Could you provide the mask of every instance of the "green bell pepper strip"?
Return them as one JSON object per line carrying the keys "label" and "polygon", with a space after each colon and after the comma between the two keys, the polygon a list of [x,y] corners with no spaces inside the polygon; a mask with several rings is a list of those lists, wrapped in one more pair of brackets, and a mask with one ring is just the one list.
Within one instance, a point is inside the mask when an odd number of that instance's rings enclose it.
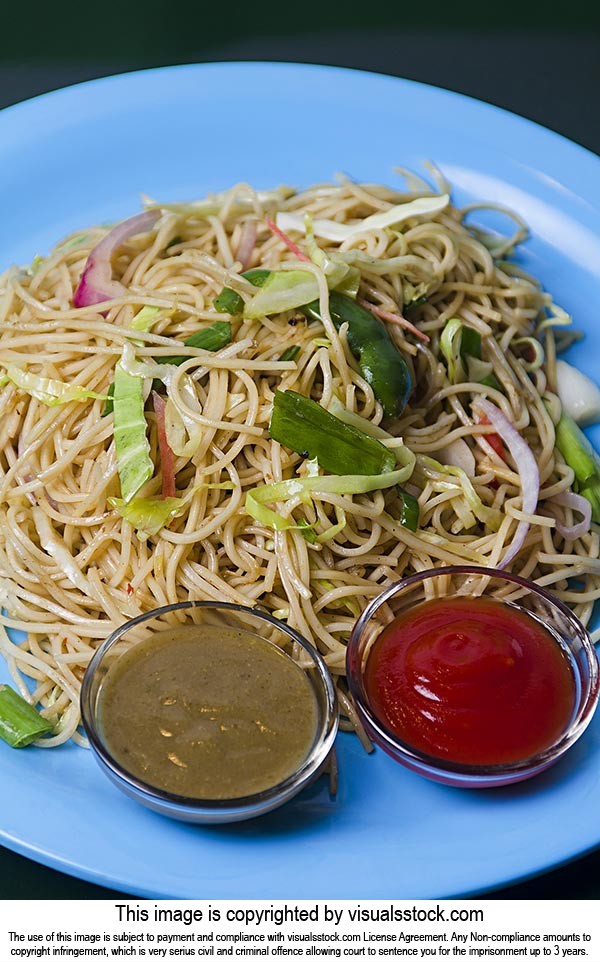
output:
{"label": "green bell pepper strip", "polygon": [[[217,311],[235,316],[243,314],[244,308],[244,300],[237,292],[230,288],[225,287],[221,292],[213,301],[213,305]],[[271,271],[264,269],[257,268],[246,271],[241,275],[256,287],[263,287],[271,273]]]}
{"label": "green bell pepper strip", "polygon": [[402,486],[397,485],[396,489],[400,500],[401,506],[400,514],[398,519],[401,525],[413,532],[417,531],[419,524],[419,504],[416,498],[407,491]]}
{"label": "green bell pepper strip", "polygon": [[[406,361],[392,340],[384,324],[371,313],[343,294],[331,291],[329,301],[330,315],[337,329],[347,322],[347,338],[350,349],[357,360],[361,374],[370,385],[376,397],[382,405],[386,415],[390,417],[400,417],[412,389],[411,375]],[[311,318],[322,321],[319,301],[314,301],[299,309]]]}
{"label": "green bell pepper strip", "polygon": [[333,474],[342,475],[375,475],[392,471],[396,465],[395,455],[379,441],[346,424],[323,408],[316,402],[294,391],[275,391],[273,409],[269,429],[271,438],[307,458],[316,459],[321,467]]}

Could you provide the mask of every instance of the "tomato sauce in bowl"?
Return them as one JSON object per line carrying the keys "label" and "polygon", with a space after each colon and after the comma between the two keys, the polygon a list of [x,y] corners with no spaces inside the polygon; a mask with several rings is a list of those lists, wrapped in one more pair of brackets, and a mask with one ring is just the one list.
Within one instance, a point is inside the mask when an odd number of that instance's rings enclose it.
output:
{"label": "tomato sauce in bowl", "polygon": [[373,741],[403,765],[431,779],[458,787],[491,787],[509,784],[536,775],[558,760],[582,734],[593,716],[599,697],[598,657],[584,626],[558,598],[531,582],[500,570],[469,566],[451,566],[418,573],[390,586],[372,600],[355,624],[348,646],[346,664],[349,689],[363,725]]}
{"label": "tomato sauce in bowl", "polygon": [[429,755],[471,765],[494,765],[518,761],[541,752],[554,743],[568,726],[574,711],[576,683],[573,669],[563,649],[545,627],[523,611],[486,597],[482,598],[443,598],[424,602],[399,616],[381,632],[370,652],[365,671],[365,686],[372,709],[399,738]]}

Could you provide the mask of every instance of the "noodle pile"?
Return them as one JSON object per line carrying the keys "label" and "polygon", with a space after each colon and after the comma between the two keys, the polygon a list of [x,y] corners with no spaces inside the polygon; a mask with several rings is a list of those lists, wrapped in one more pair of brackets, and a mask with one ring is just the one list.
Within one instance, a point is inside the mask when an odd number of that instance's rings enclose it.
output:
{"label": "noodle pile", "polygon": [[[556,392],[553,304],[537,282],[503,257],[524,232],[504,244],[465,224],[466,212],[449,206],[437,214],[412,218],[395,229],[365,230],[340,244],[318,241],[326,250],[362,250],[360,298],[378,309],[411,370],[415,387],[401,418],[383,424],[416,455],[416,467],[406,487],[419,499],[420,522],[415,532],[399,523],[395,489],[356,495],[316,494],[306,503],[298,496],[274,507],[297,526],[277,531],[245,513],[248,490],[307,473],[304,457],[270,439],[268,429],[275,390],[292,389],[327,406],[334,396],[349,410],[379,426],[384,413],[349,349],[343,325],[338,332],[327,310],[327,284],[318,267],[301,263],[264,221],[282,210],[348,223],[433,190],[413,177],[403,195],[384,186],[349,182],[316,186],[299,193],[281,190],[261,195],[242,184],[219,196],[212,211],[192,204],[167,207],[151,230],[126,241],[112,260],[113,277],[126,287],[124,295],[93,307],[73,308],[73,297],[89,254],[107,232],[97,227],[71,237],[25,271],[11,269],[0,278],[0,380],[7,364],[105,396],[126,343],[142,362],[185,353],[181,372],[192,376],[201,412],[190,412],[202,428],[200,444],[191,457],[176,459],[177,496],[192,495],[178,516],[154,535],[139,534],[108,502],[120,494],[111,414],[104,415],[104,397],[78,399],[50,407],[8,379],[0,389],[0,646],[19,691],[29,695],[23,676],[34,679],[33,701],[57,727],[44,746],[78,739],[80,682],[95,648],[123,621],[157,606],[194,598],[261,606],[290,624],[319,648],[338,683],[343,715],[353,715],[343,680],[346,641],[357,615],[386,585],[409,573],[447,564],[496,565],[510,545],[522,515],[521,479],[509,455],[501,458],[489,440],[490,426],[476,422],[470,405],[477,396],[490,398],[528,443],[539,468],[542,493],[523,545],[508,569],[549,587],[587,624],[600,591],[599,530],[570,540],[556,531],[556,520],[572,526],[573,509],[554,500],[573,485],[573,472],[555,449],[555,427],[561,412]],[[284,264],[312,271],[319,280],[323,324],[295,310],[253,321],[234,316],[232,343],[214,353],[173,344],[226,316],[217,312],[212,302],[226,285],[247,299],[254,289],[240,274],[245,267],[277,268]],[[501,389],[473,381],[450,383],[439,340],[447,321],[456,316],[481,335],[484,355]],[[502,512],[499,530],[491,531],[475,517],[456,473],[445,469],[440,450],[463,438],[476,463],[471,482],[482,504]],[[160,495],[160,468],[156,416],[149,402],[145,415],[155,475],[142,493]],[[132,319],[145,305],[160,309],[149,333],[131,329]],[[342,519],[346,522],[329,540],[311,543],[298,525],[302,521],[323,533]],[[519,340],[538,333],[546,353],[542,364],[532,364],[530,343]],[[395,321],[404,312],[428,342]],[[242,264],[236,258],[251,236],[254,245]],[[25,642],[12,641],[5,628],[25,631]],[[291,344],[300,349],[293,361],[279,360]],[[428,456],[442,462],[441,470],[432,469]]]}

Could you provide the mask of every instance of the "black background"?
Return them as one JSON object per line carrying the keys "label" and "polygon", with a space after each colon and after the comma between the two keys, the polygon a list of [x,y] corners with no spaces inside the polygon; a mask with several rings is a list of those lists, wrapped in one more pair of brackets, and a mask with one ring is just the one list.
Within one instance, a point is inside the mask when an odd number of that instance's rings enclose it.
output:
{"label": "black background", "polygon": [[[510,0],[497,4],[432,0],[426,4],[358,4],[310,0],[251,3],[233,7],[187,0],[148,0],[144,3],[113,0],[99,2],[32,0],[25,4],[4,0],[0,7],[0,108],[77,81],[145,67],[216,60],[270,60],[326,63],[393,74],[455,90],[506,108],[552,128],[600,154],[600,6],[579,1],[566,5]],[[122,898],[121,894],[84,883],[40,866],[5,849],[0,849],[0,899],[43,899]],[[595,853],[534,880],[500,890],[490,897],[529,899],[596,899],[600,894],[600,853]],[[39,818],[43,818],[43,801],[41,797]]]}

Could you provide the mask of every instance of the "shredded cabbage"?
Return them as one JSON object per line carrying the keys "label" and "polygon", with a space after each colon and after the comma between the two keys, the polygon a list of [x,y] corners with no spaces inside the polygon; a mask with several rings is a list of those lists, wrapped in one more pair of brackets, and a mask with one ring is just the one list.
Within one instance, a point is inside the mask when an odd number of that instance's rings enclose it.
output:
{"label": "shredded cabbage", "polygon": [[115,367],[113,403],[114,435],[117,465],[120,480],[122,497],[125,503],[130,502],[143,485],[153,476],[154,466],[150,456],[150,447],[146,434],[146,423],[144,413],[143,384],[141,380],[127,372],[120,361]]}
{"label": "shredded cabbage", "polygon": [[216,484],[198,484],[183,497],[170,497],[162,499],[157,497],[145,498],[134,498],[128,503],[119,498],[108,498],[109,504],[130,524],[136,529],[141,537],[148,537],[156,534],[173,519],[182,513],[186,506],[201,487],[233,490],[233,482],[224,482]]}
{"label": "shredded cabbage", "polygon": [[[464,470],[458,467],[450,465],[443,465],[434,459],[423,455],[419,455],[419,464],[425,475],[433,481],[436,490],[447,490],[458,487],[462,489],[465,499],[475,517],[488,526],[493,531],[497,531],[502,521],[502,512],[484,505]],[[457,478],[458,484],[444,480],[443,475],[450,475]]]}
{"label": "shredded cabbage", "polygon": [[355,495],[388,488],[406,481],[412,472],[414,461],[413,455],[405,465],[397,470],[376,475],[314,476],[293,479],[257,487],[249,491],[246,496],[245,511],[256,520],[276,530],[285,530],[297,526],[266,505],[299,496],[304,503],[311,503],[313,494],[327,493]]}
{"label": "shredded cabbage", "polygon": [[193,382],[190,376],[185,373],[181,373],[176,365],[140,361],[136,358],[133,346],[129,344],[124,344],[121,363],[125,371],[133,377],[144,379],[158,379],[165,385],[167,392],[167,401],[165,411],[165,428],[168,443],[175,455],[190,458],[198,448],[203,428],[182,406],[178,406],[172,395],[174,378],[179,377],[179,392],[187,408],[201,415],[201,409]]}
{"label": "shredded cabbage", "polygon": [[5,373],[0,379],[0,385],[10,382],[33,397],[50,407],[75,401],[81,401],[89,399],[95,399],[106,400],[106,395],[87,390],[78,386],[73,386],[59,380],[44,378],[31,372],[23,370],[15,365],[5,365]]}
{"label": "shredded cabbage", "polygon": [[[328,219],[315,219],[312,224],[315,235],[336,242],[342,242],[351,238],[355,235],[370,230],[380,229],[393,226],[410,218],[426,214],[432,214],[442,210],[449,204],[450,198],[448,194],[443,194],[418,198],[412,201],[394,206],[387,210],[374,214],[355,224],[344,224]],[[276,224],[283,231],[296,230],[302,233],[306,233],[306,226],[302,217],[296,214],[284,212],[279,212],[276,218]]]}
{"label": "shredded cabbage", "polygon": [[243,315],[249,319],[259,319],[268,315],[295,309],[320,297],[316,276],[306,271],[296,270],[271,271],[264,285],[246,302]]}
{"label": "shredded cabbage", "polygon": [[169,211],[186,216],[193,216],[206,217],[219,214],[226,205],[229,213],[232,217],[255,209],[256,202],[263,206],[270,206],[277,205],[295,193],[295,189],[282,185],[272,190],[238,192],[232,200],[230,191],[208,195],[205,199],[195,201],[165,204],[158,204],[152,201],[144,204],[146,208],[160,207],[160,209]]}

